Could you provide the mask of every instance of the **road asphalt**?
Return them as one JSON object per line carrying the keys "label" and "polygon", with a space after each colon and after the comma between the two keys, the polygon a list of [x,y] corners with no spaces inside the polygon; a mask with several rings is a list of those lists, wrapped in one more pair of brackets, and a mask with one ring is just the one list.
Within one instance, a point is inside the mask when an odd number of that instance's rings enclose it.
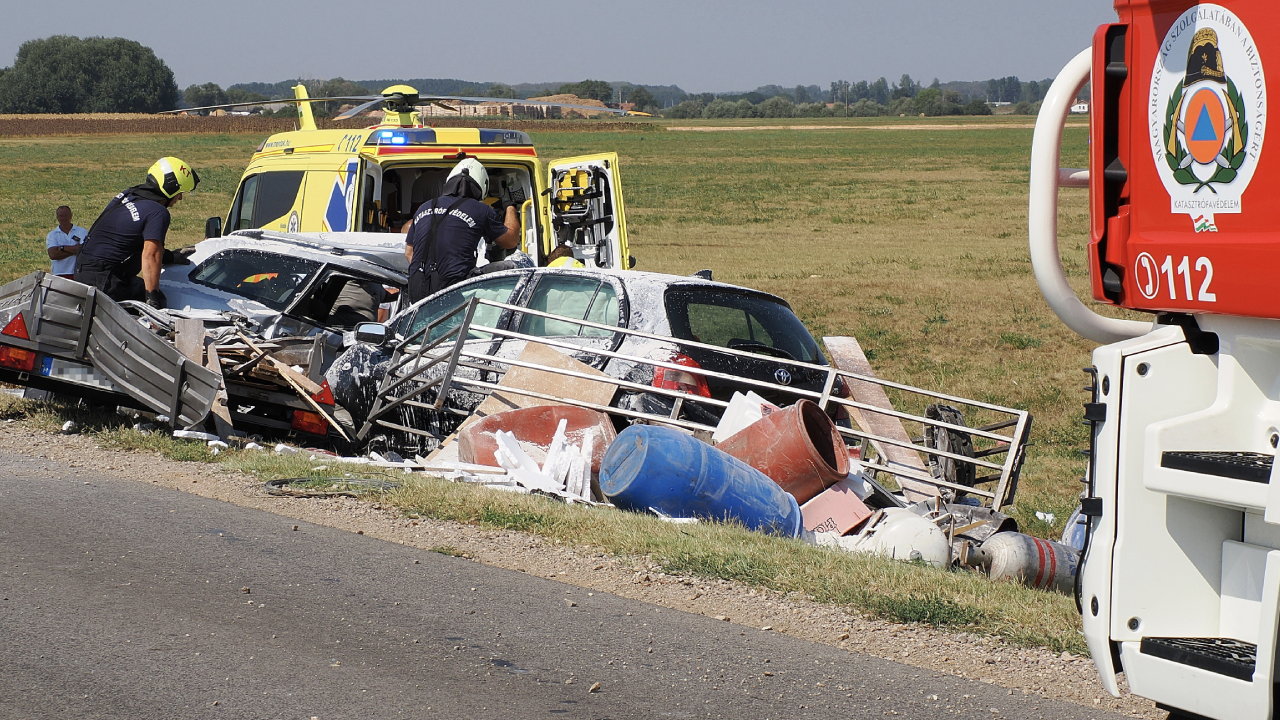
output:
{"label": "road asphalt", "polygon": [[449,555],[403,546],[133,481],[110,473],[65,478],[46,460],[0,453],[0,718],[126,718],[130,720],[197,718],[279,718],[321,720],[396,718],[824,718],[996,718],[1109,719],[1121,716],[919,669],[818,644],[492,567]]}

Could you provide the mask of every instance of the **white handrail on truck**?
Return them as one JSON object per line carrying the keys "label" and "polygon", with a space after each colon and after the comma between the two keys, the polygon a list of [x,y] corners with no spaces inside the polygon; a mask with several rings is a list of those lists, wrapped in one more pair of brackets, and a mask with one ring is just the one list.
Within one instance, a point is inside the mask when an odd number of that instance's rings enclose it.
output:
{"label": "white handrail on truck", "polygon": [[1030,254],[1037,282],[1049,306],[1067,326],[1085,338],[1104,344],[1108,344],[1144,335],[1152,329],[1151,323],[1103,317],[1087,308],[1067,282],[1059,254],[1057,233],[1058,219],[1058,190],[1060,186],[1080,187],[1082,178],[1087,180],[1088,172],[1064,171],[1059,168],[1061,140],[1066,118],[1077,94],[1090,77],[1093,50],[1086,49],[1073,58],[1056,77],[1043,101],[1035,126],[1031,156],[1029,212],[1028,218]]}

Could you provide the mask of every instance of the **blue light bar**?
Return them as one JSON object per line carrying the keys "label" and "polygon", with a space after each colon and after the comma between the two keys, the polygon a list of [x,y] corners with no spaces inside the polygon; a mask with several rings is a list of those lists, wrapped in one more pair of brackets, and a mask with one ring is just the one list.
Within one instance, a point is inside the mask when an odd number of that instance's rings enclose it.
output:
{"label": "blue light bar", "polygon": [[434,129],[428,128],[406,128],[397,130],[380,130],[370,134],[365,143],[366,146],[385,146],[389,145],[402,146],[432,145],[436,143],[436,134]]}

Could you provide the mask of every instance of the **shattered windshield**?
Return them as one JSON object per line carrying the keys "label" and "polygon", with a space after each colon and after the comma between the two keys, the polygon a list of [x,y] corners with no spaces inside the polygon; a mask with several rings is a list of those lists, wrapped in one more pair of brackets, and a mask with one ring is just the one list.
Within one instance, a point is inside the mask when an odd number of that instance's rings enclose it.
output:
{"label": "shattered windshield", "polygon": [[789,308],[776,301],[754,295],[716,288],[678,287],[667,289],[665,300],[668,318],[673,335],[678,338],[739,350],[792,359],[809,363],[821,363],[817,344],[804,326]]}
{"label": "shattered windshield", "polygon": [[192,271],[190,278],[193,282],[226,291],[261,303],[275,310],[282,311],[291,303],[297,292],[306,287],[310,278],[321,268],[321,263],[280,254],[248,249],[232,249],[218,253],[204,261]]}

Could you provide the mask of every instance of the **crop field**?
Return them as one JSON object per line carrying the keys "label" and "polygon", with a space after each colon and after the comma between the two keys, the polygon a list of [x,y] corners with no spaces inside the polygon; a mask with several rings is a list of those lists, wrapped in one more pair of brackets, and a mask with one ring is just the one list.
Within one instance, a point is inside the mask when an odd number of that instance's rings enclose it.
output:
{"label": "crop field", "polygon": [[[1093,345],[1068,331],[1049,310],[1036,288],[1026,244],[1026,206],[1031,117],[993,118],[758,121],[732,130],[703,132],[711,122],[677,121],[667,131],[565,131],[533,133],[541,158],[553,158],[605,150],[619,151],[632,249],[640,269],[680,274],[711,268],[716,279],[765,290],[787,299],[815,336],[857,336],[877,371],[887,379],[1029,410],[1034,416],[1032,446],[1012,513],[1026,532],[1054,538],[1076,503],[1087,437],[1080,423],[1086,368]],[[43,243],[57,205],[70,204],[80,225],[88,226],[111,195],[141,179],[146,167],[161,155],[178,155],[198,168],[204,183],[175,210],[171,245],[199,241],[205,217],[225,214],[236,183],[261,134],[185,133],[0,138],[0,282],[48,265]],[[1083,296],[1086,286],[1087,198],[1082,190],[1062,191],[1061,234],[1065,268]],[[1067,128],[1063,165],[1084,166],[1086,131],[1082,123]],[[1052,524],[1036,519],[1035,510],[1054,513]]]}

